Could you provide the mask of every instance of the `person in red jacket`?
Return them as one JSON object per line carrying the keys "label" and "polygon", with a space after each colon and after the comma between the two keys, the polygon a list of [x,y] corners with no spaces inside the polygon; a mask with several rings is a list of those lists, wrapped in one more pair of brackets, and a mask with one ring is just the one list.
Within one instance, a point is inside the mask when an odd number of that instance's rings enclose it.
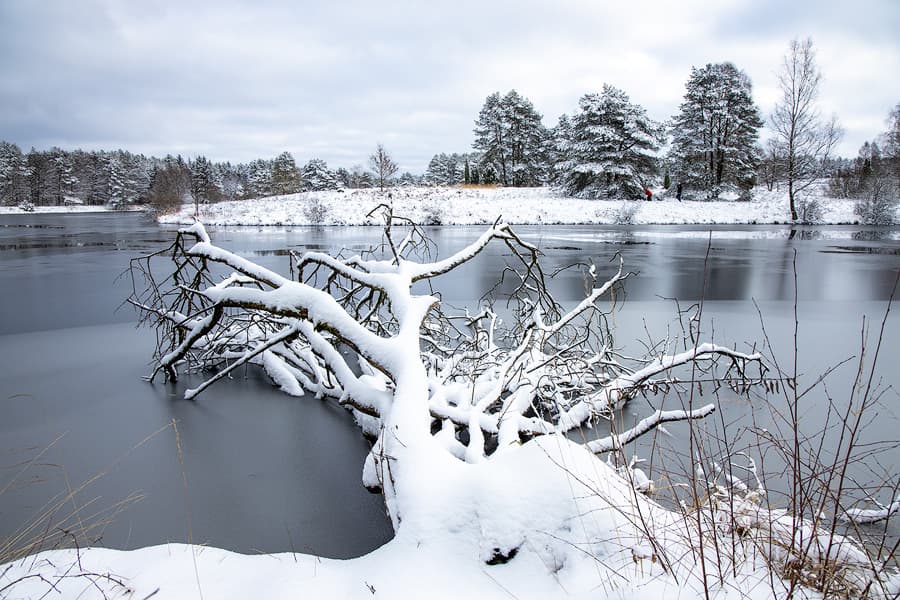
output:
{"label": "person in red jacket", "polygon": [[652,193],[650,189],[646,187],[645,186],[644,191],[644,192],[646,196],[646,200],[648,201],[652,201]]}

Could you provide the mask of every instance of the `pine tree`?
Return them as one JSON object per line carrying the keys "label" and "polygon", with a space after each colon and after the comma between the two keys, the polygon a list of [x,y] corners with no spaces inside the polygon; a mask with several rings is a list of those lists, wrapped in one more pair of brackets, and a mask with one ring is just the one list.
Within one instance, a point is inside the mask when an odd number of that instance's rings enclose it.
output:
{"label": "pine tree", "polygon": [[400,175],[397,179],[397,183],[402,186],[413,186],[421,184],[421,178],[407,171]]}
{"label": "pine tree", "polygon": [[106,205],[109,201],[109,172],[108,167],[109,157],[107,153],[103,152],[91,152],[90,165],[89,169],[90,173],[89,180],[84,182],[85,198],[88,204],[99,206]]}
{"label": "pine tree", "polygon": [[335,172],[336,176],[338,180],[339,184],[345,188],[351,188],[351,174],[347,169],[343,167],[339,167]]}
{"label": "pine tree", "polygon": [[233,165],[229,162],[219,163],[215,164],[216,177],[220,184],[223,199],[231,201],[243,198],[247,192],[248,184],[246,171],[243,165]]}
{"label": "pine tree", "polygon": [[883,136],[885,151],[885,157],[889,162],[898,186],[898,192],[900,192],[900,103],[898,103],[891,112],[888,118],[888,129],[884,132]]}
{"label": "pine tree", "polygon": [[126,207],[132,200],[129,189],[130,187],[127,175],[127,169],[116,155],[109,160],[108,166],[109,178],[109,206],[115,210],[120,210]]}
{"label": "pine tree", "polygon": [[29,200],[28,180],[30,173],[26,160],[18,146],[7,142],[0,142],[0,205],[18,205]]}
{"label": "pine tree", "polygon": [[40,193],[45,202],[59,206],[63,205],[67,197],[71,196],[77,183],[77,179],[74,175],[71,161],[68,153],[59,148],[52,148],[49,153],[48,159],[45,164],[46,172],[46,177],[42,180],[43,186]]}
{"label": "pine tree", "polygon": [[273,160],[271,173],[272,181],[272,193],[279,195],[292,194],[301,191],[301,178],[299,170],[292,155],[288,152],[282,152]]}
{"label": "pine tree", "polygon": [[195,204],[202,204],[218,201],[220,194],[218,186],[215,180],[214,172],[212,164],[208,159],[203,156],[199,156],[190,164],[191,178],[191,193],[194,198]]}
{"label": "pine tree", "polygon": [[[149,198],[149,192],[153,167],[153,161],[142,154],[136,155],[128,152],[124,152],[124,163],[126,167],[127,175],[127,182],[130,199],[130,203],[143,204],[147,202]],[[214,170],[214,180],[218,186],[220,182],[218,175],[218,171]]]}
{"label": "pine tree", "polygon": [[511,90],[502,99],[498,91],[487,97],[475,123],[473,147],[482,153],[480,166],[485,175],[491,172],[496,181],[506,186],[526,186],[539,185],[545,181],[547,162],[545,143],[548,133],[541,122],[541,116],[528,99]]}
{"label": "pine tree", "polygon": [[303,168],[301,172],[301,176],[303,183],[303,189],[309,191],[333,190],[340,188],[340,183],[336,174],[329,169],[325,161],[313,158]]}
{"label": "pine tree", "polygon": [[571,145],[573,132],[571,119],[568,114],[564,114],[559,117],[557,125],[549,131],[549,138],[547,143],[548,177],[549,183],[556,185],[561,185],[563,181],[564,177],[565,162]]}
{"label": "pine tree", "polygon": [[559,128],[560,139],[558,145],[564,157],[559,169],[563,185],[570,195],[589,198],[641,198],[644,187],[657,170],[660,126],[648,118],[643,108],[631,102],[623,91],[605,84],[601,94],[587,94],[579,100],[580,111],[572,117],[571,126],[566,119]]}
{"label": "pine tree", "polygon": [[257,159],[248,164],[248,172],[247,176],[250,196],[258,198],[273,195],[272,166],[271,161],[261,159]]}
{"label": "pine tree", "polygon": [[672,128],[673,143],[670,157],[676,182],[701,192],[709,198],[717,198],[724,185],[734,185],[741,189],[749,189],[753,184],[761,154],[757,146],[759,129],[763,124],[759,111],[752,98],[752,87],[749,77],[730,63],[707,64],[703,69],[692,68],[679,114],[674,118]]}
{"label": "pine tree", "polygon": [[547,163],[545,151],[545,143],[548,137],[548,133],[542,123],[540,114],[536,112],[531,102],[513,90],[503,98],[504,113],[509,124],[507,139],[510,151],[511,184],[516,187],[540,185],[545,181]]}
{"label": "pine tree", "polygon": [[463,181],[464,174],[461,170],[461,164],[468,160],[458,154],[450,154],[442,153],[434,155],[429,164],[425,174],[426,180],[430,185],[441,185],[443,186],[456,185]]}

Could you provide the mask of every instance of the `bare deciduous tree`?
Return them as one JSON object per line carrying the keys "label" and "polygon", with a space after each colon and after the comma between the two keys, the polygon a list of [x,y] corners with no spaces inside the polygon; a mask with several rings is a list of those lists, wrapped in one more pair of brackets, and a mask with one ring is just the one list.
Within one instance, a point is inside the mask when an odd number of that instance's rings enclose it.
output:
{"label": "bare deciduous tree", "polygon": [[379,143],[374,153],[369,158],[370,166],[373,172],[381,190],[384,190],[386,183],[398,172],[399,168],[383,145]]}
{"label": "bare deciduous tree", "polygon": [[798,221],[797,197],[822,175],[824,162],[829,158],[842,135],[842,131],[835,116],[826,121],[821,115],[817,103],[822,76],[816,64],[812,39],[792,40],[785,56],[779,76],[779,85],[782,96],[769,119],[775,134],[774,139],[779,157],[783,163],[782,170],[788,186],[789,202],[792,220]]}

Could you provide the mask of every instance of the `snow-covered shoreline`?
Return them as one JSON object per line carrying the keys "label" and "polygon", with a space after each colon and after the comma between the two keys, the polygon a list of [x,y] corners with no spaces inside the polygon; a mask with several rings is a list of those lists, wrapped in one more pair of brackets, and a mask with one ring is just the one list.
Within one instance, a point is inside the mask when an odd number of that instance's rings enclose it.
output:
{"label": "snow-covered shoreline", "polygon": [[[368,215],[379,203],[392,203],[395,213],[425,224],[458,225],[491,225],[501,216],[504,222],[519,225],[550,225],[617,224],[630,223],[638,225],[669,224],[784,224],[791,222],[786,192],[757,188],[751,201],[680,202],[672,195],[657,189],[653,201],[587,200],[562,196],[552,188],[468,188],[400,187],[381,191],[374,189],[309,192],[200,206],[200,220],[210,226],[379,225],[379,218]],[[820,196],[818,200],[822,208],[821,225],[857,224],[860,219],[854,213],[855,200],[839,199]],[[194,206],[185,204],[177,213],[160,216],[159,221],[166,224],[191,224],[194,220]]]}
{"label": "snow-covered shoreline", "polygon": [[[69,214],[121,212],[102,205],[72,205],[68,206],[34,206],[32,210],[27,211],[15,206],[0,206],[0,215],[16,215],[39,214]],[[123,212],[131,212],[142,209],[138,208],[130,208]]]}

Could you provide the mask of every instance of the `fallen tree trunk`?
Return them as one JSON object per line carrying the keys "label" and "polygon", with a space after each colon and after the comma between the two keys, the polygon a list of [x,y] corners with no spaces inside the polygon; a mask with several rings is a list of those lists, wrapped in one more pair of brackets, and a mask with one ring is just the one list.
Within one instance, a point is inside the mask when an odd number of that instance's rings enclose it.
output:
{"label": "fallen tree trunk", "polygon": [[[341,258],[315,252],[292,256],[290,279],[214,245],[200,222],[179,231],[170,249],[133,261],[134,294],[131,301],[158,331],[157,364],[150,378],[176,379],[179,369],[213,374],[185,394],[192,399],[240,365],[257,363],[288,393],[332,398],[352,411],[364,432],[377,440],[366,469],[365,485],[383,490],[395,526],[404,518],[395,498],[401,457],[429,446],[463,462],[479,463],[534,436],[565,432],[587,423],[608,422],[615,410],[642,391],[672,382],[671,369],[690,363],[704,371],[718,359],[728,360],[732,371],[725,375],[747,382],[745,367],[761,358],[718,345],[695,343],[680,353],[630,360],[619,355],[599,303],[628,277],[621,263],[607,280],[599,284],[594,266],[585,273],[589,285],[585,298],[567,311],[554,299],[540,261],[540,250],[498,221],[471,244],[442,259],[428,260],[433,249],[420,229],[381,206],[385,220],[383,251]],[[435,296],[413,294],[414,283],[436,279],[474,259],[491,244],[504,244],[512,259],[503,276],[514,282],[513,291],[505,300],[515,318],[510,326],[502,326],[486,295],[481,314],[448,314]],[[693,419],[711,414],[713,405],[694,410],[657,412],[626,433],[610,428],[609,438],[593,440],[586,446],[597,453],[615,450],[666,421]],[[157,261],[164,256],[175,262],[171,275],[157,283]]]}

